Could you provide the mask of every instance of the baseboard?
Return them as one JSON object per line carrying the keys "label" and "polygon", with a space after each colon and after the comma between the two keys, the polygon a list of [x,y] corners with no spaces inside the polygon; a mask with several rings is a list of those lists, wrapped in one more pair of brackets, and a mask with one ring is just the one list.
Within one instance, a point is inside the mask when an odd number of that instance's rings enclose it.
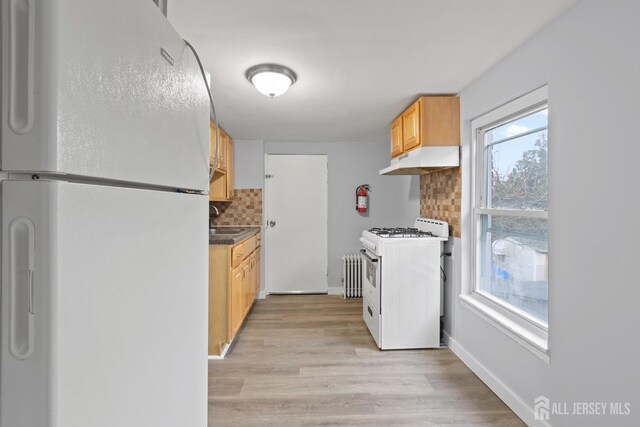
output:
{"label": "baseboard", "polygon": [[225,357],[231,345],[235,339],[235,335],[234,337],[230,343],[225,343],[222,351],[220,355],[208,355],[208,360],[223,360]]}
{"label": "baseboard", "polygon": [[449,334],[445,331],[443,331],[443,341],[445,346],[448,347],[449,347],[450,343],[452,339]]}
{"label": "baseboard", "polygon": [[343,293],[343,287],[339,286],[340,287],[328,287],[328,295],[342,295]]}
{"label": "baseboard", "polygon": [[445,334],[445,338],[448,342],[450,350],[468,367],[519,417],[529,426],[552,427],[547,421],[535,420],[533,407],[526,403],[481,363],[453,338]]}
{"label": "baseboard", "polygon": [[[330,295],[343,295],[344,293],[343,287],[337,286],[339,287],[328,287],[327,290],[327,294]],[[265,299],[266,297],[266,292],[261,290],[258,294],[257,298],[260,299]]]}

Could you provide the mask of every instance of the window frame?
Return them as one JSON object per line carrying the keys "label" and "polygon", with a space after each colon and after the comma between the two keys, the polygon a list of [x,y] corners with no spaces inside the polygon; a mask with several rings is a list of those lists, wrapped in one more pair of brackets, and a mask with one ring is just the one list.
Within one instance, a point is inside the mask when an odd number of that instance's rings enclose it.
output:
{"label": "window frame", "polygon": [[548,91],[546,85],[503,105],[471,121],[472,134],[471,157],[471,190],[472,194],[470,215],[472,232],[471,247],[471,282],[464,288],[460,298],[467,306],[546,362],[549,363],[548,334],[548,325],[520,309],[480,289],[480,265],[482,257],[482,217],[507,216],[523,218],[535,218],[548,220],[548,210],[500,209],[483,207],[482,200],[486,188],[485,173],[486,166],[485,157],[485,133],[499,126],[548,107]]}

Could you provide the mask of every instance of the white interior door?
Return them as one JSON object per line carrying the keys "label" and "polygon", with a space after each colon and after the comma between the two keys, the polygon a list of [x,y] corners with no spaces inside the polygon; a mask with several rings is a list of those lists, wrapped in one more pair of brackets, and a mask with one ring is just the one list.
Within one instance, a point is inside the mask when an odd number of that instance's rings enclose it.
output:
{"label": "white interior door", "polygon": [[328,289],[327,274],[327,219],[328,211],[327,184],[328,172],[326,155],[266,155],[266,164],[266,213],[266,292],[271,293],[326,293]]}

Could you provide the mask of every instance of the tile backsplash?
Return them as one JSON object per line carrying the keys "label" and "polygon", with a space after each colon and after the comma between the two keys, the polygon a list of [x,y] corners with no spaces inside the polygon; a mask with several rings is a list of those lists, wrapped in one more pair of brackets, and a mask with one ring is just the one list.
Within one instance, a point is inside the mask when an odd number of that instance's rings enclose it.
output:
{"label": "tile backsplash", "polygon": [[210,207],[210,214],[211,224],[215,226],[262,226],[262,189],[236,189],[233,201],[224,203],[210,203],[219,209],[220,215],[216,217],[214,209]]}
{"label": "tile backsplash", "polygon": [[455,237],[460,238],[461,198],[461,167],[442,170],[420,176],[420,216],[436,219],[449,222],[450,227],[450,234]]}

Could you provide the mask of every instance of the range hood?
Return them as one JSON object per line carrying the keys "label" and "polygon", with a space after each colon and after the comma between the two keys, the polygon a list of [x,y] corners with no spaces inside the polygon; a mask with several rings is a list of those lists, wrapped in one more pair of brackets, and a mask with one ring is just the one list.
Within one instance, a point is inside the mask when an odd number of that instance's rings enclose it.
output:
{"label": "range hood", "polygon": [[420,175],[429,173],[440,170],[459,166],[460,163],[459,146],[422,146],[407,152],[391,160],[390,166],[379,171],[379,175]]}

